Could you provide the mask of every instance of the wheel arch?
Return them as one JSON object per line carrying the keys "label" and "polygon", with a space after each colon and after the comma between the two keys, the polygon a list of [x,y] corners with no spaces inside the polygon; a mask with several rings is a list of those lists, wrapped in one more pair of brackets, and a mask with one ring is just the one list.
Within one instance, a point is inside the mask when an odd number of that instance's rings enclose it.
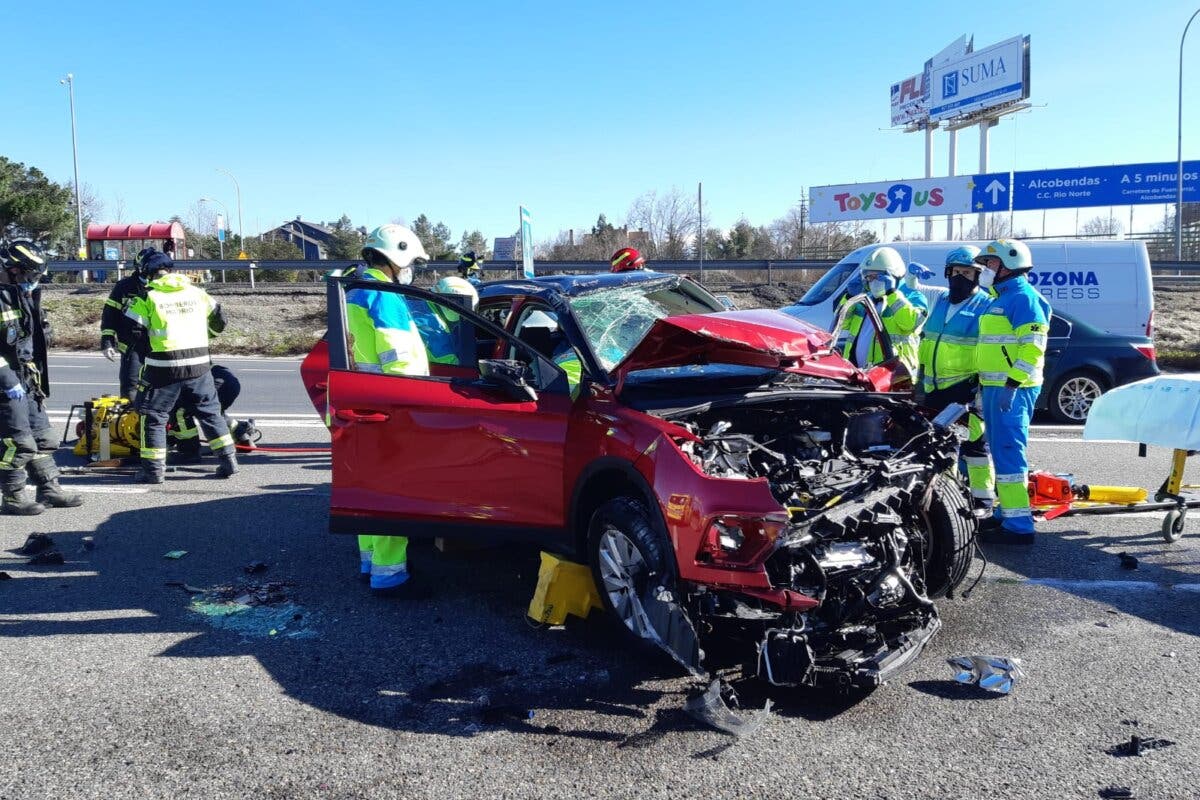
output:
{"label": "wheel arch", "polygon": [[569,520],[572,540],[577,554],[586,561],[588,552],[588,527],[593,513],[606,501],[616,497],[627,496],[642,501],[662,532],[667,530],[660,503],[648,481],[630,462],[619,458],[607,456],[591,461],[580,473],[572,493]]}

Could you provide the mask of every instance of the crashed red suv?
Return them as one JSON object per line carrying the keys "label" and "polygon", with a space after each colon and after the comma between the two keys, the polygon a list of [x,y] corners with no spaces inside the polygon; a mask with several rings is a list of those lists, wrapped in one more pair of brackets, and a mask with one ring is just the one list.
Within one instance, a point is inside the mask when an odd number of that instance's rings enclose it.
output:
{"label": "crashed red suv", "polygon": [[[337,280],[329,283],[329,332],[301,369],[314,405],[331,420],[333,458],[330,522],[333,532],[523,540],[589,564],[606,609],[635,637],[659,645],[697,675],[708,643],[739,646],[748,671],[777,684],[871,688],[909,664],[941,626],[934,603],[965,577],[975,528],[968,493],[954,474],[958,437],[925,417],[905,394],[885,391],[903,378],[889,364],[865,374],[831,351],[828,334],[775,311],[726,311],[717,299],[685,276],[633,272],[491,283],[482,287],[477,314],[415,287]],[[354,287],[397,293],[415,310],[436,311],[441,325],[421,331],[433,353],[452,332],[458,353],[431,365],[431,376],[393,376],[355,370],[348,354],[344,294]]]}

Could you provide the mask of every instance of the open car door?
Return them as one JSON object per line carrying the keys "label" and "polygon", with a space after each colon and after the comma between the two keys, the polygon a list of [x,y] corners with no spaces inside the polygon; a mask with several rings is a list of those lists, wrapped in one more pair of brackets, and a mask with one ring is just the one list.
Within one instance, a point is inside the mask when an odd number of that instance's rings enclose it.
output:
{"label": "open car door", "polygon": [[[328,284],[329,352],[328,403],[332,445],[331,531],[409,536],[506,535],[537,539],[564,535],[563,457],[571,401],[566,375],[553,363],[451,297],[401,285],[339,278]],[[380,292],[372,301],[408,311],[430,358],[430,375],[384,374],[377,364],[357,365],[347,320],[347,294],[354,300],[357,292]],[[495,351],[512,354],[507,360],[486,357]]]}

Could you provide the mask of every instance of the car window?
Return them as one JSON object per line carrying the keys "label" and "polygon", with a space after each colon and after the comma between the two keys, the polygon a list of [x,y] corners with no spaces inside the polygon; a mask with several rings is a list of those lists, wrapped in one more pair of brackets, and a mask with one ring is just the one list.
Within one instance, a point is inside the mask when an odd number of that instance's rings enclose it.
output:
{"label": "car window", "polygon": [[816,305],[832,297],[844,282],[847,277],[858,268],[858,262],[844,261],[835,265],[819,279],[797,303],[801,305]]}
{"label": "car window", "polygon": [[1071,324],[1054,314],[1051,318],[1049,328],[1049,337],[1069,337],[1071,330]]}
{"label": "car window", "polygon": [[631,285],[591,292],[570,298],[571,307],[584,336],[600,364],[606,370],[610,370],[623,359],[642,339],[657,319],[688,314],[712,313],[725,310],[719,301],[702,291],[696,292],[685,282],[664,283],[656,282]]}
{"label": "car window", "polygon": [[[414,377],[455,378],[472,378],[481,375],[479,361],[494,358],[497,340],[496,333],[466,318],[466,311],[456,298],[432,299],[401,294],[393,291],[356,288],[346,292],[347,340],[351,368],[357,371]],[[530,366],[537,380],[539,366],[535,354],[526,347],[513,346],[508,357]]]}

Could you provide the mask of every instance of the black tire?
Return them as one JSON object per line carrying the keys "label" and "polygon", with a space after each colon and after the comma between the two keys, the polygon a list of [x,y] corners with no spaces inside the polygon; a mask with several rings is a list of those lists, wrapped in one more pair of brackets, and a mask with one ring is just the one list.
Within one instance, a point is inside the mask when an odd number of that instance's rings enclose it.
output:
{"label": "black tire", "polygon": [[931,528],[925,580],[928,596],[935,599],[945,597],[965,579],[974,555],[973,541],[977,530],[977,523],[972,510],[971,496],[958,481],[939,474],[936,479],[928,516]]}
{"label": "black tire", "polygon": [[1084,369],[1071,371],[1061,376],[1055,381],[1047,401],[1047,407],[1051,415],[1056,421],[1066,424],[1083,424],[1093,402],[1109,388],[1108,380],[1096,371]]}
{"label": "black tire", "polygon": [[[673,590],[676,583],[676,568],[674,554],[669,548],[667,537],[654,516],[642,501],[621,497],[606,502],[593,513],[588,529],[588,549],[589,563],[601,602],[609,617],[627,638],[657,653],[661,652],[658,647],[638,633],[634,624],[626,619],[631,613],[630,602],[640,608],[640,603],[636,595],[645,589],[661,585]],[[606,582],[606,556],[611,557],[611,550],[601,553],[602,547],[615,541],[617,536],[623,537],[634,548],[644,567],[635,574],[630,570],[632,598],[618,591],[612,579]],[[628,601],[625,605],[613,597],[614,593]]]}
{"label": "black tire", "polygon": [[1168,543],[1175,543],[1183,536],[1185,529],[1186,509],[1176,509],[1168,512],[1164,519],[1162,526],[1162,532],[1164,540]]}

